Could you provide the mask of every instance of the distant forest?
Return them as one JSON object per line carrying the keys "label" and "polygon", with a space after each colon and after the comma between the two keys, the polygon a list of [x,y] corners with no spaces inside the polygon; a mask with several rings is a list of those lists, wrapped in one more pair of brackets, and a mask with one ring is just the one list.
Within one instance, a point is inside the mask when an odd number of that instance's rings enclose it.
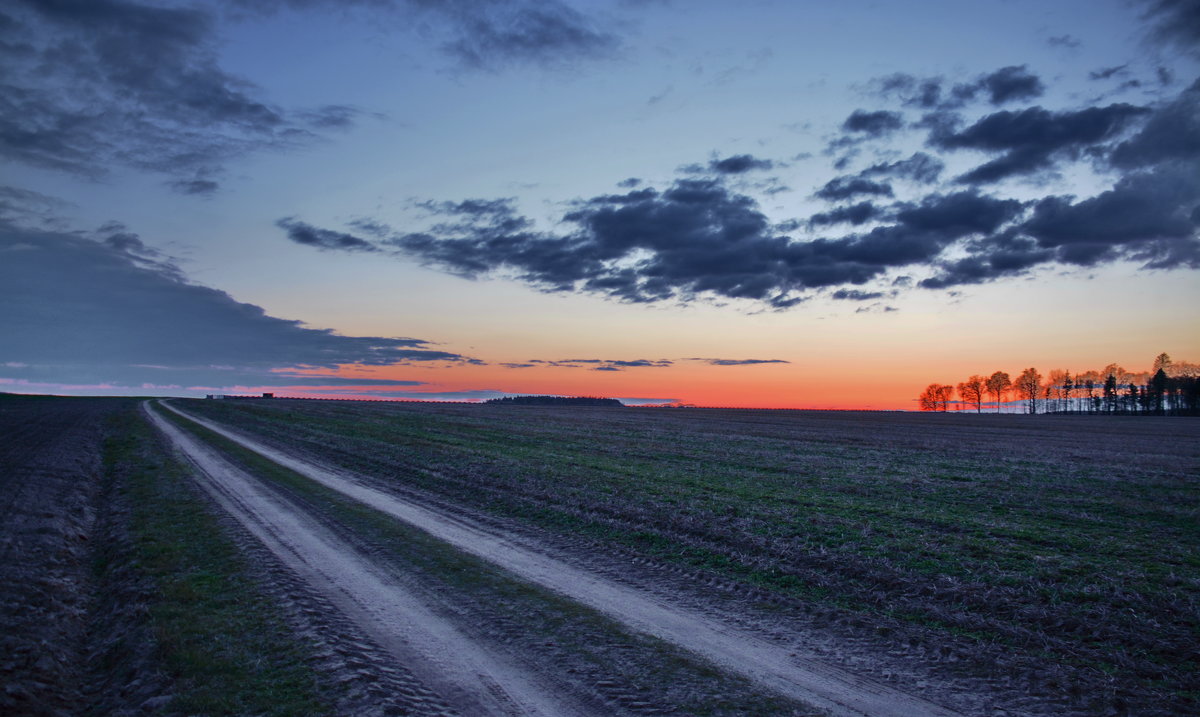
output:
{"label": "distant forest", "polygon": [[1110,364],[1101,370],[1080,372],[1074,375],[1063,369],[1051,370],[1045,380],[1036,368],[1027,368],[1014,379],[1006,372],[996,371],[989,376],[973,375],[957,385],[932,383],[917,397],[920,411],[937,411],[960,410],[1011,412],[1015,409],[1025,413],[1061,413],[1194,416],[1200,415],[1200,365],[1184,361],[1174,362],[1167,353],[1156,356],[1150,371],[1138,373],[1129,372],[1117,364]]}
{"label": "distant forest", "polygon": [[610,398],[580,397],[538,396],[514,396],[491,399],[484,402],[488,404],[511,405],[589,406],[622,407],[625,406],[619,400]]}

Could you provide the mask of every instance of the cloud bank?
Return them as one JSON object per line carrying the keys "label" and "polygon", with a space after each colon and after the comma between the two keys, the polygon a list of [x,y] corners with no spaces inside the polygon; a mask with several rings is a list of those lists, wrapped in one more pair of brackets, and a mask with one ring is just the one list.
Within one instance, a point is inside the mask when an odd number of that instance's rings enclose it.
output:
{"label": "cloud bank", "polygon": [[95,180],[106,178],[115,166],[161,175],[166,186],[181,194],[207,196],[218,192],[228,164],[254,152],[292,150],[311,145],[330,132],[351,129],[365,113],[345,103],[287,109],[271,102],[259,87],[222,67],[217,57],[224,23],[235,23],[246,14],[269,14],[284,8],[305,12],[321,10],[345,15],[350,7],[372,14],[410,13],[443,38],[441,49],[466,69],[495,71],[515,64],[551,66],[614,54],[620,45],[619,35],[600,21],[558,0],[407,0],[402,2],[295,0],[175,5],[129,0],[15,0],[0,10],[0,159]]}
{"label": "cloud bank", "polygon": [[[506,276],[543,291],[588,293],[633,303],[743,300],[783,310],[817,295],[852,301],[876,300],[912,288],[939,290],[1023,275],[1042,266],[1088,267],[1121,261],[1137,262],[1145,269],[1200,269],[1200,172],[1200,80],[1172,97],[1144,106],[1120,102],[1075,108],[994,108],[1043,96],[1045,84],[1024,66],[1011,66],[960,84],[897,75],[882,79],[881,95],[928,110],[917,123],[906,123],[901,112],[858,110],[839,129],[850,142],[902,132],[923,134],[925,149],[902,159],[884,159],[824,182],[811,195],[834,206],[784,222],[772,222],[754,198],[736,188],[739,174],[787,166],[767,158],[743,154],[684,167],[686,176],[659,187],[624,181],[625,192],[575,199],[556,218],[554,230],[543,230],[509,198],[420,203],[429,225],[417,230],[394,230],[374,221],[368,236],[314,227],[292,217],[279,221],[291,240],[325,250],[356,251],[409,260],[467,278]],[[1042,180],[1081,164],[1113,180],[1110,188],[1088,198],[1044,193],[1030,200],[1028,190],[1044,186]],[[981,162],[955,177],[942,180],[947,158],[982,154]],[[963,120],[964,108],[973,102],[982,109],[973,120]],[[1005,188],[1023,184],[1021,199],[1004,195]]]}
{"label": "cloud bank", "polygon": [[237,301],[224,292],[187,282],[175,264],[119,225],[108,225],[94,239],[72,234],[28,230],[0,223],[0,333],[6,337],[0,345],[0,364],[7,364],[4,375],[28,380],[139,385],[152,375],[156,382],[187,386],[272,385],[413,385],[407,381],[345,379],[312,376],[311,369],[331,369],[345,365],[385,366],[429,362],[477,362],[471,358],[431,347],[428,341],[412,338],[344,336],[266,314],[260,307]]}

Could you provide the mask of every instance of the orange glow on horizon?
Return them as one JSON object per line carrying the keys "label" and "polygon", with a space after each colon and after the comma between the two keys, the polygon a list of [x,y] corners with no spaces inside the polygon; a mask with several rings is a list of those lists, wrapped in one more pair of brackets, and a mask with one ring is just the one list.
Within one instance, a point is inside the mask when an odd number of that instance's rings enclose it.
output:
{"label": "orange glow on horizon", "polygon": [[[590,396],[670,400],[691,405],[710,407],[904,410],[913,408],[916,392],[909,380],[883,382],[878,379],[858,381],[824,380],[793,364],[771,364],[736,366],[713,366],[698,362],[683,361],[667,367],[634,367],[611,372],[584,368],[541,366],[514,369],[498,365],[406,366],[377,367],[347,366],[337,370],[304,371],[307,376],[320,376],[424,382],[415,386],[339,385],[333,393],[316,386],[274,387],[275,392],[326,398],[346,397],[343,392],[387,399],[397,393],[414,394],[427,392],[438,394],[487,390],[510,394]],[[405,395],[398,400],[411,400],[414,395]]]}
{"label": "orange glow on horizon", "polygon": [[[892,361],[887,372],[879,372],[879,357],[863,353],[853,361],[832,366],[819,361],[722,366],[684,358],[662,367],[628,367],[612,371],[596,370],[594,363],[571,367],[542,364],[524,368],[510,368],[499,363],[372,366],[347,365],[334,369],[303,370],[279,369],[286,373],[300,373],[307,377],[329,376],[340,380],[337,386],[282,386],[244,387],[246,393],[274,390],[277,394],[325,398],[372,398],[384,400],[421,400],[421,394],[431,394],[427,400],[479,401],[490,397],[482,392],[518,395],[562,395],[654,400],[706,407],[856,410],[917,410],[917,396],[930,383],[958,384],[973,374],[989,375],[995,370],[1004,370],[1014,377],[1029,363],[1018,367],[933,366],[926,360]],[[1102,368],[1106,364],[1098,363],[1082,368],[1067,368],[1073,374]],[[413,385],[370,385],[379,380],[420,383]],[[1134,373],[1148,367],[1151,356],[1145,366],[1125,364]],[[368,380],[358,387],[344,381],[356,378]],[[1038,367],[1045,378],[1051,369]]]}

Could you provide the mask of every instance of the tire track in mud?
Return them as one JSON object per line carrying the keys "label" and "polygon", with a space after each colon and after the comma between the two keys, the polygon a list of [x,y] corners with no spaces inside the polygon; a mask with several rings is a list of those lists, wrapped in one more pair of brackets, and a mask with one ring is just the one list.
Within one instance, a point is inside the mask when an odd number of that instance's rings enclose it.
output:
{"label": "tire track in mud", "polygon": [[696,613],[674,607],[646,592],[619,584],[553,558],[532,542],[484,528],[473,522],[422,506],[369,486],[346,475],[270,447],[210,421],[193,416],[168,404],[162,406],[318,483],[420,529],[453,546],[502,567],[522,579],[552,590],[617,620],[633,630],[673,643],[729,673],[741,675],[776,693],[818,707],[838,716],[917,717],[949,717],[958,713],[902,691],[870,681],[812,659],[801,657],[789,650]]}
{"label": "tire track in mud", "polygon": [[551,687],[481,647],[427,607],[423,601],[323,526],[229,462],[216,451],[148,409],[149,418],[206,478],[200,483],[216,502],[292,570],[330,599],[334,605],[410,669],[420,680],[460,712],[469,715],[577,715],[586,711],[557,695]]}

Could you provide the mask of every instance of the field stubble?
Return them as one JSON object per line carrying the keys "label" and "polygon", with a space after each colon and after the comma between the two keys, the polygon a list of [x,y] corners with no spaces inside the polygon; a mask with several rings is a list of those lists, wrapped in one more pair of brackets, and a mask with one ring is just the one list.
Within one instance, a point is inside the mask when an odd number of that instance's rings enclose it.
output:
{"label": "field stubble", "polygon": [[1013,693],[1010,702],[1037,711],[1022,694],[1060,711],[1183,714],[1197,708],[1200,619],[1199,423],[1183,419],[931,415],[712,410],[582,409],[280,401],[194,402],[181,407],[375,479],[379,485],[470,508],[541,531],[595,563],[618,556],[616,570],[630,559],[681,573],[681,591],[696,590],[696,582],[721,586],[764,622],[820,624],[878,658],[883,670],[912,671],[914,661]]}

